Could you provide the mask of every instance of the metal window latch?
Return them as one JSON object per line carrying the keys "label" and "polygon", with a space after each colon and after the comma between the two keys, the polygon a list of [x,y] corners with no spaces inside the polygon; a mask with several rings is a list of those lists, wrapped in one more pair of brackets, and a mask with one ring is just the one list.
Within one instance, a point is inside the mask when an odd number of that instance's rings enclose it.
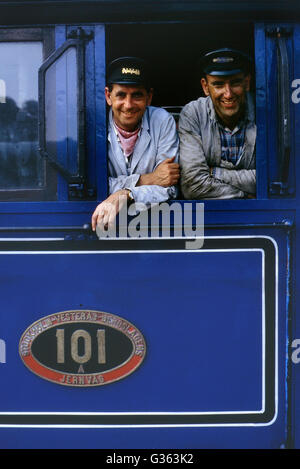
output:
{"label": "metal window latch", "polygon": [[81,27],[77,27],[79,28],[72,29],[67,35],[67,39],[78,39],[84,41],[89,41],[93,39],[94,37],[94,32],[92,31],[88,31],[88,32]]}
{"label": "metal window latch", "polygon": [[266,35],[270,37],[289,37],[292,33],[292,28],[288,27],[276,26],[277,27],[271,26],[266,28]]}

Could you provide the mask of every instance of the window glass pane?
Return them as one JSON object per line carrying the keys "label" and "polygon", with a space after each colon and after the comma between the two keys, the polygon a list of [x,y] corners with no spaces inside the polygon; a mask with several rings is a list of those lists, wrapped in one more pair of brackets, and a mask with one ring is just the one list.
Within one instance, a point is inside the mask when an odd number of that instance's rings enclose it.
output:
{"label": "window glass pane", "polygon": [[16,189],[41,188],[44,184],[43,163],[38,151],[38,70],[42,62],[42,42],[0,42],[0,59],[1,63],[0,76],[0,189]]}
{"label": "window glass pane", "polygon": [[78,113],[77,88],[78,90],[77,75],[77,55],[75,47],[69,47],[47,70],[45,76],[45,106],[46,150],[50,157],[63,166],[72,176],[76,176],[78,172],[78,124],[77,119]]}

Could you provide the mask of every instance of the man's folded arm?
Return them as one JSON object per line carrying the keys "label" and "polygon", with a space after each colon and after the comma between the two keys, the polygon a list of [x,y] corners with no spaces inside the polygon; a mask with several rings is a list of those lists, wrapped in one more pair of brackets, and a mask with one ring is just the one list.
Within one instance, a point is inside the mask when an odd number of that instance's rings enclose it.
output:
{"label": "man's folded arm", "polygon": [[140,174],[134,174],[130,175],[121,175],[117,177],[109,177],[109,194],[112,194],[118,191],[118,190],[122,190],[126,188],[131,190],[135,187],[140,177]]}
{"label": "man's folded arm", "polygon": [[241,169],[237,170],[220,167],[215,167],[213,173],[215,178],[226,183],[230,184],[235,187],[247,193],[254,195],[256,194],[256,169]]}
{"label": "man's folded arm", "polygon": [[221,181],[210,174],[210,169],[207,164],[202,145],[201,137],[191,129],[189,122],[182,115],[179,122],[180,148],[181,185],[182,193],[186,199],[221,198],[225,199],[240,198],[244,198],[244,192],[228,183]]}
{"label": "man's folded arm", "polygon": [[173,199],[177,197],[178,190],[176,186],[173,185],[168,187],[164,187],[159,185],[145,185],[135,186],[140,177],[139,173],[129,176],[120,176],[116,178],[109,177],[110,194],[123,189],[128,189],[131,191],[134,201],[138,203],[143,203],[147,205],[153,203],[158,203]]}

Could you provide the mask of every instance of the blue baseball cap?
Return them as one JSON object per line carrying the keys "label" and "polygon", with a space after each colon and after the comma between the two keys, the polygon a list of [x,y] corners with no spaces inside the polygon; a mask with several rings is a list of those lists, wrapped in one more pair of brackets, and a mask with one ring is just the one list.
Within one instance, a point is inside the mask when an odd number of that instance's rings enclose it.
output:
{"label": "blue baseball cap", "polygon": [[200,60],[199,64],[202,71],[205,74],[209,75],[224,76],[237,74],[242,72],[249,73],[252,61],[250,57],[246,54],[240,51],[234,49],[226,48],[215,50],[204,55]]}

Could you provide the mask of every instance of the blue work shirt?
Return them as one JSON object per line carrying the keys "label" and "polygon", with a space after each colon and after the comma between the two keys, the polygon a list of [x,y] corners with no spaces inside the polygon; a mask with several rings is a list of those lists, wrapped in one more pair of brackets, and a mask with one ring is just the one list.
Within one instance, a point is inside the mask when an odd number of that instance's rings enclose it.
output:
{"label": "blue work shirt", "polygon": [[129,189],[133,196],[135,202],[146,204],[163,202],[177,197],[177,190],[176,186],[164,187],[157,185],[146,185],[136,186],[141,175],[153,172],[157,166],[167,158],[176,157],[174,162],[178,162],[179,144],[175,121],[172,115],[163,109],[150,106],[148,106],[143,116],[140,132],[132,154],[127,162],[115,131],[114,130],[112,110],[110,110],[108,128],[108,156],[109,190],[110,194],[122,189]]}

